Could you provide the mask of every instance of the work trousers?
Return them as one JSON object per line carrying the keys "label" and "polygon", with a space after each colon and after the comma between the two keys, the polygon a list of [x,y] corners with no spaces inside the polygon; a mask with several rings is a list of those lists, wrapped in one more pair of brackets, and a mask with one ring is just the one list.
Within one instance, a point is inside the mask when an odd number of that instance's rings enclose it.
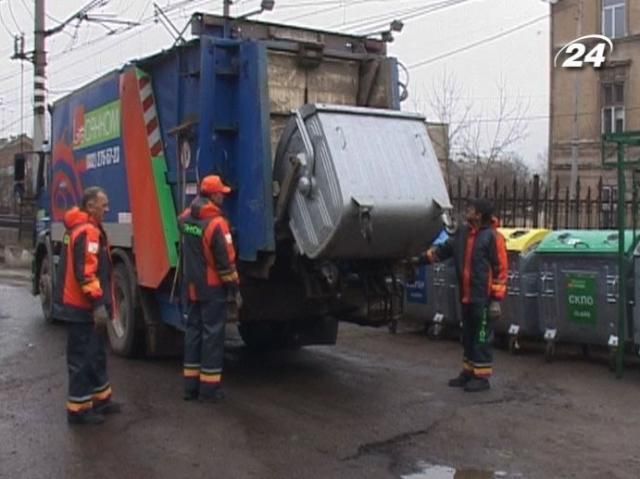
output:
{"label": "work trousers", "polygon": [[69,379],[67,410],[69,414],[84,414],[94,407],[102,405],[110,401],[112,393],[107,374],[107,363],[104,334],[95,330],[94,322],[69,322],[68,327],[67,358],[68,375]]}
{"label": "work trousers", "polygon": [[470,304],[463,304],[462,309],[462,335],[464,352],[463,355],[463,372],[468,375],[478,378],[483,378],[488,379],[492,374],[493,353],[492,348],[493,338],[494,334],[492,322],[488,313],[488,305],[484,303],[474,303]]}
{"label": "work trousers", "polygon": [[199,396],[204,399],[213,397],[217,388],[221,387],[227,307],[225,291],[220,287],[220,291],[215,293],[210,300],[190,302],[185,333],[184,364],[183,369],[185,393],[192,396]]}

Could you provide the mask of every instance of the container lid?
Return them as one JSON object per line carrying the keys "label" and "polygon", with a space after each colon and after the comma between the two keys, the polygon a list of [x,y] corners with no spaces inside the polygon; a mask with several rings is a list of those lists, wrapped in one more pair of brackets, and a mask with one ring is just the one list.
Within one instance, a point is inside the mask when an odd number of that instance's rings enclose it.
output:
{"label": "container lid", "polygon": [[[591,255],[596,254],[615,255],[618,251],[618,232],[613,230],[565,230],[549,233],[536,250],[537,254],[562,254]],[[625,247],[625,253],[628,254],[632,251],[635,245],[633,243],[634,235],[632,230],[627,230],[624,235]]]}
{"label": "container lid", "polygon": [[499,228],[498,230],[504,237],[506,241],[507,251],[520,253],[529,250],[541,242],[551,231],[546,229],[507,228]]}

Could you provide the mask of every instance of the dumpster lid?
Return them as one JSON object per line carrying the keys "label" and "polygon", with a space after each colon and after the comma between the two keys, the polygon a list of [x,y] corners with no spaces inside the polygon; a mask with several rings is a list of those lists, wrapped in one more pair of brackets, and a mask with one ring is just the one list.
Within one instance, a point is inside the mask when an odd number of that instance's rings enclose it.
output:
{"label": "dumpster lid", "polygon": [[506,241],[506,247],[509,252],[515,252],[520,253],[528,250],[543,240],[551,231],[546,229],[509,228],[499,228],[498,230],[504,237]]}
{"label": "dumpster lid", "polygon": [[[564,253],[585,255],[596,254],[617,254],[618,248],[618,232],[613,230],[565,230],[553,232],[547,235],[536,250],[537,254],[566,254]],[[626,230],[624,235],[625,245],[625,253],[628,254],[634,249],[634,235],[632,230]]]}

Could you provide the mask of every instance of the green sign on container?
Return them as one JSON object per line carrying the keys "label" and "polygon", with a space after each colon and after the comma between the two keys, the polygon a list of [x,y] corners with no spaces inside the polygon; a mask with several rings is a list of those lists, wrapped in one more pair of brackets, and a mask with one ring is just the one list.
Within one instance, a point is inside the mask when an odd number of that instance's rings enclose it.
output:
{"label": "green sign on container", "polygon": [[596,276],[581,274],[567,274],[567,309],[570,321],[581,324],[588,325],[595,325],[597,322],[597,285]]}

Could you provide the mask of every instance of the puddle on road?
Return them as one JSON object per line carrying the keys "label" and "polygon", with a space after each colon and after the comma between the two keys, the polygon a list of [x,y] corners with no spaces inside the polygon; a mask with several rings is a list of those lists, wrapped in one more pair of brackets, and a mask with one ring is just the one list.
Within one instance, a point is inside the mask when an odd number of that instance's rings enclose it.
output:
{"label": "puddle on road", "polygon": [[517,479],[522,479],[523,475],[512,475],[502,471],[487,471],[471,469],[456,469],[451,467],[424,463],[419,463],[418,466],[419,471],[409,474],[401,476],[401,479]]}

